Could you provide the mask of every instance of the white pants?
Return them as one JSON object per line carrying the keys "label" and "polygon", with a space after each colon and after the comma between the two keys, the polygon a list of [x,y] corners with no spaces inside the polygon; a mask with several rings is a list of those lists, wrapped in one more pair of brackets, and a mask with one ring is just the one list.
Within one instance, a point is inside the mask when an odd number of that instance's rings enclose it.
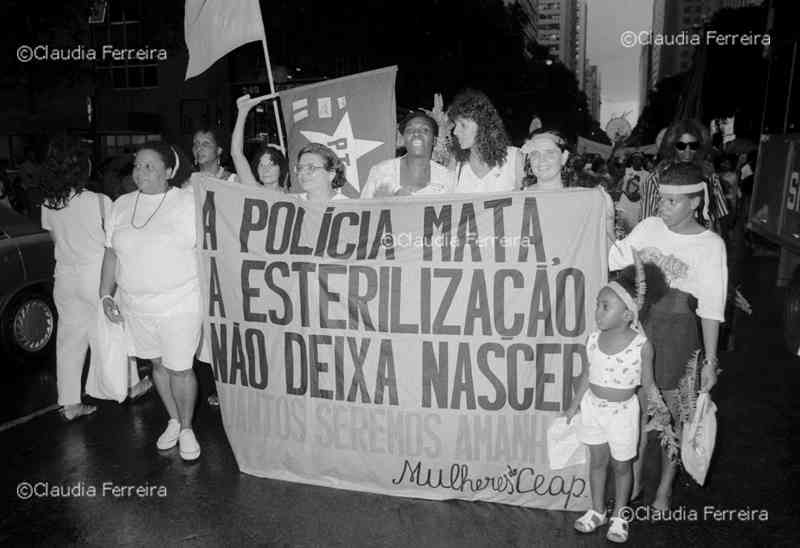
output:
{"label": "white pants", "polygon": [[[73,405],[81,402],[81,379],[87,351],[95,344],[96,338],[95,327],[97,322],[98,302],[101,263],[76,267],[57,267],[54,288],[54,300],[58,313],[58,322],[56,346],[58,405]],[[135,360],[131,360],[131,387],[140,381]]]}

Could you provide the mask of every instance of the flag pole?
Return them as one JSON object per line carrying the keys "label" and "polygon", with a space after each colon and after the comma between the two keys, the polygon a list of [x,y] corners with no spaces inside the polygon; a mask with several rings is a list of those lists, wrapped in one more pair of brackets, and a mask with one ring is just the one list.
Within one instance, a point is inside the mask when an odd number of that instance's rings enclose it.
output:
{"label": "flag pole", "polygon": [[269,54],[265,35],[264,33],[261,40],[266,63],[266,68],[270,90],[270,94],[276,124],[279,142],[282,149],[288,158],[288,150],[285,145],[277,100],[276,101],[277,95],[275,89]]}

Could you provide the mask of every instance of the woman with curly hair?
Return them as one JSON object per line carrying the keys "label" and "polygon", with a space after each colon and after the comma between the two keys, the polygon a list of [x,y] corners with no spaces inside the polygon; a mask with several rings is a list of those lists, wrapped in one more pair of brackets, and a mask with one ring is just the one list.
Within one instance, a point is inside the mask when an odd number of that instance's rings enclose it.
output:
{"label": "woman with curly hair", "polygon": [[[659,190],[660,179],[665,171],[675,164],[695,164],[703,170],[704,177],[709,180],[709,227],[719,232],[719,220],[728,215],[729,210],[719,178],[714,171],[713,165],[706,160],[712,147],[709,133],[701,123],[692,119],[683,119],[670,126],[664,134],[659,150],[660,160],[647,180],[643,182],[641,189],[641,220],[658,214],[661,197]],[[706,221],[700,219],[701,223]]]}
{"label": "woman with curly hair", "polygon": [[479,193],[505,191],[511,191],[520,187],[523,176],[522,156],[517,148],[510,145],[510,141],[498,112],[485,94],[479,91],[467,89],[456,96],[448,109],[447,115],[455,125],[453,132],[456,139],[452,142],[455,177],[452,188],[452,193]]}
{"label": "woman with curly hair", "polygon": [[341,191],[346,182],[344,165],[340,158],[327,146],[317,143],[309,143],[299,150],[295,172],[301,187],[304,191],[300,196],[312,203],[325,203],[331,200],[348,199]]}
{"label": "woman with curly hair", "polygon": [[[87,350],[95,344],[96,337],[97,295],[104,252],[105,213],[111,209],[111,200],[106,196],[86,189],[91,167],[89,152],[76,140],[61,138],[53,141],[49,148],[38,190],[42,198],[41,219],[42,227],[49,231],[55,243],[55,269],[54,300],[58,313],[58,324],[56,344],[58,403],[63,406],[61,412],[68,421],[97,411],[95,406],[83,404],[81,400],[81,378]],[[148,377],[140,382],[136,368],[132,363],[131,370],[133,388],[130,396],[135,397],[147,391],[152,386]]]}

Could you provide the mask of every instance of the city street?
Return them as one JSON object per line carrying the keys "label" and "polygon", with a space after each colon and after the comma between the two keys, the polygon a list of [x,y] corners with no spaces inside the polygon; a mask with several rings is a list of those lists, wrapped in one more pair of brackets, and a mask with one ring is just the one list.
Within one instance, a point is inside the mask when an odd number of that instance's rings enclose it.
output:
{"label": "city street", "polygon": [[[176,546],[380,547],[606,546],[604,531],[582,536],[571,528],[577,514],[462,501],[438,502],[382,496],[261,479],[240,473],[225,435],[218,410],[201,402],[195,426],[204,451],[198,463],[184,464],[176,450],[159,453],[154,446],[167,415],[154,393],[133,404],[101,403],[96,414],[69,424],[53,409],[19,424],[11,421],[55,404],[55,366],[53,362],[36,372],[4,370],[1,441],[3,469],[0,545]],[[718,407],[718,434],[715,456],[705,487],[699,487],[682,472],[677,482],[669,521],[632,522],[630,546],[797,546],[800,509],[796,492],[800,482],[798,461],[800,400],[796,395],[800,373],[800,358],[789,355],[781,340],[780,292],[773,287],[777,261],[773,256],[749,259],[742,291],[751,298],[755,313],[739,322],[736,353],[722,352],[722,374],[713,395]],[[655,478],[652,472],[647,479],[645,501],[651,501]],[[30,496],[26,486],[38,485],[52,494]],[[651,444],[647,462],[656,463],[655,444]],[[144,487],[144,491],[126,490],[126,486]]]}

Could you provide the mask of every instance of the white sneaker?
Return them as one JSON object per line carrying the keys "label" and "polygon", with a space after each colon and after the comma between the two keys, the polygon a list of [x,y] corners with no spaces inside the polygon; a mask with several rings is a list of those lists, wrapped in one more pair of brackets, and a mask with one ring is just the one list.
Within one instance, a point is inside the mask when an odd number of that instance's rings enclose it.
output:
{"label": "white sneaker", "polygon": [[179,438],[180,455],[182,459],[189,461],[195,460],[200,456],[201,450],[195,435],[192,429],[184,429],[180,431]]}
{"label": "white sneaker", "polygon": [[170,419],[165,430],[157,440],[157,448],[160,450],[166,450],[175,446],[178,442],[179,435],[181,431],[180,428],[180,422],[175,419]]}

